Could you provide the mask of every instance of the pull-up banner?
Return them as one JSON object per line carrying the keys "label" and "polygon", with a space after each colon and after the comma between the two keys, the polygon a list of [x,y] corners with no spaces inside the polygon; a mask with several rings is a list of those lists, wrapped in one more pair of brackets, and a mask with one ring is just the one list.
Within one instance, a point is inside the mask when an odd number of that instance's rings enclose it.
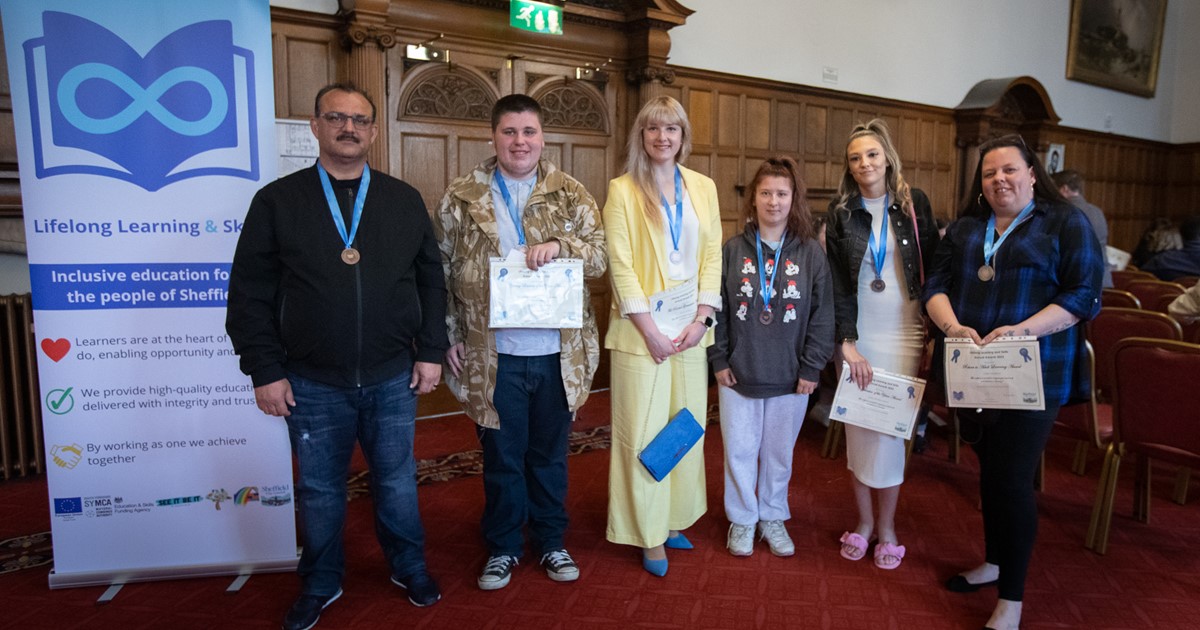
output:
{"label": "pull-up banner", "polygon": [[55,565],[49,581],[52,588],[176,577],[291,570],[296,562],[293,492],[286,425],[257,411],[250,381],[240,373],[223,327],[230,264],[246,208],[257,189],[275,177],[270,22],[268,0],[208,0],[204,2],[163,2],[159,0],[0,0],[11,88],[37,336]]}

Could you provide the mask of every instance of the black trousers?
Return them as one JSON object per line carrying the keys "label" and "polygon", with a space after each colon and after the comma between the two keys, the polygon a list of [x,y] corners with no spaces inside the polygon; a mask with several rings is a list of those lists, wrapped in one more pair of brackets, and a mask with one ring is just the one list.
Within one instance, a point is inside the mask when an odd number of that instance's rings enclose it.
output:
{"label": "black trousers", "polygon": [[1037,533],[1038,519],[1034,480],[1039,463],[1059,408],[1054,406],[1043,411],[1000,410],[994,422],[979,424],[968,418],[962,428],[964,440],[971,442],[980,462],[980,489],[984,526],[986,561],[999,566],[999,598],[1021,602],[1029,563]]}

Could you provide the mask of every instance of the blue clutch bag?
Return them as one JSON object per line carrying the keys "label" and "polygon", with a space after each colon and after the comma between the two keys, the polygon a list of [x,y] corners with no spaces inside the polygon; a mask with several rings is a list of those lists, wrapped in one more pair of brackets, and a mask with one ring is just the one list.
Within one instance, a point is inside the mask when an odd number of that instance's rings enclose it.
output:
{"label": "blue clutch bag", "polygon": [[678,412],[644,449],[638,455],[639,460],[655,480],[661,482],[700,439],[704,434],[704,428],[685,407]]}

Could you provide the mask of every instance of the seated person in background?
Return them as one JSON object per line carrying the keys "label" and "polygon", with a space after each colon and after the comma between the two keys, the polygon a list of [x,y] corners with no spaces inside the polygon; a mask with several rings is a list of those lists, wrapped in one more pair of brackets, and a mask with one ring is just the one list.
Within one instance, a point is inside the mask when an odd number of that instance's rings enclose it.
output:
{"label": "seated person in background", "polygon": [[[1085,183],[1081,174],[1076,171],[1069,169],[1053,173],[1052,177],[1060,192],[1070,204],[1081,210],[1086,217],[1102,246],[1108,246],[1108,227],[1102,210],[1084,198],[1084,189]],[[1103,288],[1113,288],[1111,268],[1106,259],[1102,284]]]}
{"label": "seated person in background", "polygon": [[1153,222],[1143,233],[1129,263],[1139,268],[1155,255],[1164,251],[1181,249],[1182,241],[1178,227],[1174,225],[1171,220],[1164,217],[1157,217]]}
{"label": "seated person in background", "polygon": [[1200,280],[1195,285],[1190,288],[1184,293],[1176,298],[1168,307],[1168,313],[1182,324],[1190,324],[1200,319]]}
{"label": "seated person in background", "polygon": [[1185,220],[1179,230],[1184,244],[1181,249],[1160,252],[1151,258],[1141,266],[1142,270],[1152,273],[1161,280],[1169,281],[1181,276],[1200,276],[1200,215],[1193,215]]}

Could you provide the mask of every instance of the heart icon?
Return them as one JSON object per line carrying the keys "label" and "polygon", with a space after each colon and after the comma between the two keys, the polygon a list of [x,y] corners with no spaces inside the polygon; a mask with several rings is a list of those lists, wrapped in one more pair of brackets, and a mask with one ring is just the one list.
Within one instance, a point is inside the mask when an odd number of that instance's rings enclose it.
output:
{"label": "heart icon", "polygon": [[71,347],[69,340],[64,338],[53,340],[46,338],[41,341],[41,347],[43,351],[52,361],[57,362],[67,355]]}

